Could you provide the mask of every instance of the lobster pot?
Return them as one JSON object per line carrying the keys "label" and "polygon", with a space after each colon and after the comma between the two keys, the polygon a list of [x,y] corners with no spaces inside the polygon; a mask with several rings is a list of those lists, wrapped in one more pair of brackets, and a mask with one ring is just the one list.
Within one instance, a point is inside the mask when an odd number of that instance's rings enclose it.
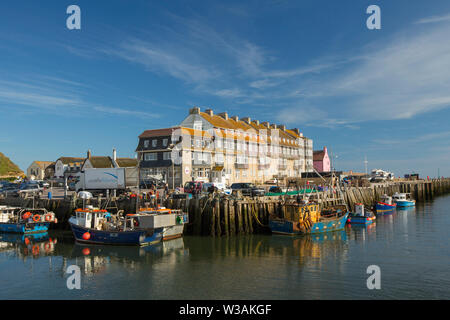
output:
{"label": "lobster pot", "polygon": [[364,216],[364,205],[359,203],[360,204],[355,204],[355,214],[359,216]]}

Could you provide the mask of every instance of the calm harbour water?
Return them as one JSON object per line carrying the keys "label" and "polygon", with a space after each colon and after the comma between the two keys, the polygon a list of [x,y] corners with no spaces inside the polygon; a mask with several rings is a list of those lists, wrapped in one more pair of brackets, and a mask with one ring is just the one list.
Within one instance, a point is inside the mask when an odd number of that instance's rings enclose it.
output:
{"label": "calm harbour water", "polygon": [[[70,232],[50,233],[48,239],[35,240],[26,245],[22,236],[1,235],[0,244],[0,299],[373,299],[450,299],[450,196],[444,196],[407,210],[397,210],[394,214],[377,217],[376,224],[368,227],[347,227],[345,231],[326,234],[314,237],[289,237],[266,235],[258,235],[224,238],[194,237],[190,236],[149,247],[82,246],[74,244]],[[65,271],[67,266],[77,264],[82,270],[81,290],[69,290],[66,285],[67,275]],[[369,265],[378,265],[381,269],[381,290],[368,290],[366,284],[368,276],[366,270]]]}

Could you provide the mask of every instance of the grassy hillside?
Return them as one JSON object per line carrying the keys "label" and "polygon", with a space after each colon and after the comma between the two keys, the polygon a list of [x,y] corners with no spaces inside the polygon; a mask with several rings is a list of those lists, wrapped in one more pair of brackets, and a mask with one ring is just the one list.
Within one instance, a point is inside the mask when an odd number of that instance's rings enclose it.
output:
{"label": "grassy hillside", "polygon": [[22,170],[7,157],[2,153],[0,151],[0,176],[15,176],[19,175],[23,173]]}

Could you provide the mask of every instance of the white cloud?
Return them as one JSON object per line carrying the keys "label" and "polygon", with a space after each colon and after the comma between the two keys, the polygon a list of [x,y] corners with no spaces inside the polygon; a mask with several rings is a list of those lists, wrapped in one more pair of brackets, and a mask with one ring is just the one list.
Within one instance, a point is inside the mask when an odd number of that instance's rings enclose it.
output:
{"label": "white cloud", "polygon": [[449,21],[450,19],[450,14],[445,14],[447,15],[437,16],[433,16],[420,19],[417,22],[416,20],[416,24],[437,23],[435,22]]}
{"label": "white cloud", "polygon": [[[344,124],[375,120],[385,120],[408,119],[418,115],[443,109],[450,106],[450,63],[450,43],[447,39],[450,31],[450,24],[441,24],[418,33],[398,34],[382,44],[374,44],[358,59],[335,72],[327,73],[323,81],[309,82],[305,81],[296,93],[298,98],[304,99],[308,104],[313,105],[327,113],[327,118],[337,124]],[[346,107],[337,109],[336,105]]]}

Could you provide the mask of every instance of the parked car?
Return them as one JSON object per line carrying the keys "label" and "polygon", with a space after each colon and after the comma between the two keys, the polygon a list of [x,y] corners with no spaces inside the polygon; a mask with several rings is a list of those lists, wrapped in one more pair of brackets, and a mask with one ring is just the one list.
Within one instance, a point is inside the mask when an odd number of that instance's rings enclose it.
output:
{"label": "parked car", "polygon": [[220,192],[222,192],[229,195],[230,193],[231,195],[232,190],[226,187],[225,183],[221,183],[216,182],[212,183],[203,183],[202,186],[202,192],[204,193],[208,193],[211,187],[217,188],[216,189]]}
{"label": "parked car", "polygon": [[18,190],[13,193],[14,196],[19,196],[24,197],[28,195],[42,195],[43,193],[43,188],[37,183],[29,183],[20,186],[19,190]]}
{"label": "parked car", "polygon": [[19,186],[16,184],[12,183],[8,185],[4,185],[1,189],[0,187],[0,194],[5,196],[8,195],[15,195],[18,190],[19,190]]}
{"label": "parked car", "polygon": [[269,180],[264,183],[266,184],[277,184],[278,182],[279,181],[275,178],[271,179],[269,179]]}
{"label": "parked car", "polygon": [[202,187],[204,183],[205,182],[195,181],[189,181],[191,182],[186,182],[184,186],[184,192],[187,193],[196,194],[201,192],[202,191]]}
{"label": "parked car", "polygon": [[237,190],[241,191],[244,196],[264,196],[266,191],[262,188],[258,187],[251,183],[233,183],[231,186],[232,191]]}

